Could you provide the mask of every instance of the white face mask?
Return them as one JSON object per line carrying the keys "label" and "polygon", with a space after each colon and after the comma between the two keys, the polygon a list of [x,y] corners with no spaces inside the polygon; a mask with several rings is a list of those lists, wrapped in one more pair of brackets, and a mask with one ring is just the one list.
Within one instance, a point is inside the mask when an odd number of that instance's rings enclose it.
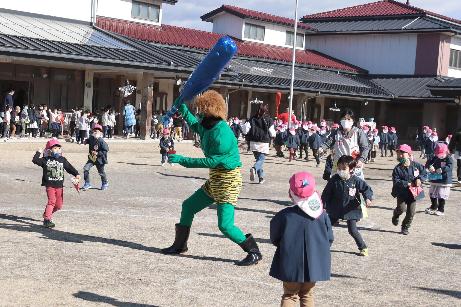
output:
{"label": "white face mask", "polygon": [[353,120],[349,119],[349,120],[344,119],[340,121],[341,125],[344,129],[351,129],[353,125]]}
{"label": "white face mask", "polygon": [[345,170],[337,170],[337,174],[339,175],[341,179],[345,180],[349,179],[351,175],[350,175],[349,171]]}

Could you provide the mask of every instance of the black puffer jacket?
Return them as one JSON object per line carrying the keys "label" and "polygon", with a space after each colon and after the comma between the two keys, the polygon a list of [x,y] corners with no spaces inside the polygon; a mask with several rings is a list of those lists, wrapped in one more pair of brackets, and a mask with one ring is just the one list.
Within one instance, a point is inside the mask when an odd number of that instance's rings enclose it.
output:
{"label": "black puffer jacket", "polygon": [[254,142],[270,143],[270,138],[269,129],[273,124],[273,120],[269,117],[268,116],[260,117],[253,116],[250,120],[251,127],[249,132],[248,135],[248,140]]}

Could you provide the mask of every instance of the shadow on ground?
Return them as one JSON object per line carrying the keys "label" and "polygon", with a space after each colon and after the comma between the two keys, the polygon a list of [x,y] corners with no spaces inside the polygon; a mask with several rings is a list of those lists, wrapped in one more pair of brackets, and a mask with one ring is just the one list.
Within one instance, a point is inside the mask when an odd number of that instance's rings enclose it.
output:
{"label": "shadow on ground", "polygon": [[93,293],[84,291],[80,291],[78,292],[73,294],[74,297],[90,302],[103,303],[114,306],[121,307],[157,307],[156,305],[142,304],[127,302],[120,301],[116,299],[111,297],[103,296]]}
{"label": "shadow on ground", "polygon": [[194,176],[188,176],[172,174],[169,174],[158,172],[158,174],[167,177],[175,177],[180,178],[193,179],[202,180],[206,181],[208,179],[206,178]]}
{"label": "shadow on ground", "polygon": [[461,291],[454,290],[438,289],[434,288],[416,287],[418,289],[439,294],[441,294],[454,297],[460,299],[461,299]]}
{"label": "shadow on ground", "polygon": [[459,244],[454,244],[440,243],[432,242],[431,244],[434,246],[447,248],[448,249],[461,249],[461,245]]}
{"label": "shadow on ground", "polygon": [[[15,215],[0,214],[0,219],[12,221],[20,224],[0,224],[0,228],[23,232],[29,232],[41,234],[46,239],[70,243],[82,243],[89,242],[109,244],[115,246],[124,247],[136,250],[145,251],[163,255],[160,248],[153,247],[149,247],[139,243],[115,239],[101,237],[68,232],[55,229],[49,229],[31,222],[42,222],[37,220],[25,217],[13,216]],[[200,256],[185,254],[178,255],[170,255],[176,257],[189,258],[191,259],[209,261],[231,263],[235,263],[235,260],[206,256]],[[168,245],[173,242],[167,242]]]}

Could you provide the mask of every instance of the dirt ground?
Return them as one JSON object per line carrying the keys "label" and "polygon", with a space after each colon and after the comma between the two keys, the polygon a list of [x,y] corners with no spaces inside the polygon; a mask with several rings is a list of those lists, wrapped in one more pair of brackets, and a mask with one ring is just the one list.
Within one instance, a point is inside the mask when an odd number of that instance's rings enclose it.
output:
{"label": "dirt ground", "polygon": [[[38,143],[0,143],[0,285],[0,306],[278,306],[282,290],[281,283],[268,275],[275,247],[269,243],[269,222],[274,214],[289,204],[287,194],[289,177],[296,171],[307,170],[315,174],[320,192],[326,183],[321,178],[322,167],[317,169],[312,162],[296,161],[291,163],[271,155],[265,164],[267,182],[261,185],[249,183],[249,170],[254,157],[242,152],[244,187],[236,211],[236,224],[256,238],[264,257],[263,261],[256,266],[245,268],[235,266],[233,262],[246,256],[239,247],[221,235],[217,226],[216,210],[212,208],[204,210],[196,216],[191,233],[188,253],[180,256],[166,256],[159,253],[159,249],[170,245],[174,237],[174,224],[178,222],[182,201],[201,185],[207,177],[207,169],[186,169],[179,166],[161,168],[158,146],[152,143],[130,142],[110,142],[108,173],[110,187],[106,192],[95,189],[78,194],[71,185],[70,175],[66,177],[64,209],[55,214],[56,229],[51,230],[41,227],[42,215],[46,198],[41,182],[41,169],[30,162],[35,150],[46,142]],[[374,190],[376,199],[367,219],[360,222],[361,232],[369,248],[370,256],[366,258],[357,256],[358,251],[344,224],[334,228],[335,240],[332,246],[332,280],[318,284],[315,289],[316,306],[461,306],[461,222],[461,188],[454,188],[443,218],[424,214],[429,199],[420,201],[409,237],[399,234],[400,228],[390,224],[395,200],[390,196],[391,184],[390,174],[396,162],[390,158],[383,158],[365,168],[367,180]],[[80,171],[86,161],[86,147],[65,143],[63,153]],[[201,152],[190,144],[179,144],[177,148],[178,153],[199,157]],[[96,170],[92,170],[93,186],[100,187]]]}

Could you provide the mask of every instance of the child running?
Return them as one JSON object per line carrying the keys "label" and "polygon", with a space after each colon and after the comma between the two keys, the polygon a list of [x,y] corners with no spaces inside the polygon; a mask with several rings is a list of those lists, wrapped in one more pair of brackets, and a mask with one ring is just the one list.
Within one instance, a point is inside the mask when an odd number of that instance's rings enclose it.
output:
{"label": "child running", "polygon": [[373,192],[371,188],[365,181],[354,175],[354,169],[356,166],[356,161],[350,156],[344,155],[339,158],[337,165],[337,173],[331,177],[322,193],[322,200],[325,205],[326,210],[330,218],[332,225],[335,225],[340,219],[347,220],[348,232],[354,239],[360,252],[360,256],[368,256],[368,248],[357,228],[357,223],[363,216],[361,206],[360,193],[365,200],[367,207],[371,206],[373,196]]}
{"label": "child running", "polygon": [[85,139],[85,144],[89,144],[89,149],[88,160],[84,167],[84,180],[85,182],[82,188],[84,190],[88,190],[91,188],[89,172],[92,167],[95,165],[101,178],[102,185],[101,186],[101,190],[106,190],[108,187],[108,183],[106,174],[104,169],[106,164],[108,163],[107,155],[109,148],[107,144],[103,138],[103,129],[99,124],[95,124],[93,128],[93,133],[86,141]]}
{"label": "child running", "polygon": [[43,216],[44,219],[43,224],[44,227],[51,228],[56,227],[52,220],[53,213],[61,209],[63,205],[63,194],[64,170],[74,176],[77,181],[80,181],[80,176],[77,170],[68,162],[66,158],[62,156],[61,145],[57,139],[53,138],[47,142],[44,157],[40,157],[42,150],[38,149],[35,154],[32,161],[35,164],[43,168],[42,182],[42,186],[45,186],[48,200]]}
{"label": "child running", "polygon": [[426,172],[422,164],[412,161],[412,150],[410,146],[406,144],[401,144],[396,152],[399,164],[394,169],[392,175],[393,183],[392,192],[392,196],[397,199],[397,206],[393,213],[392,221],[393,225],[398,226],[399,222],[399,217],[404,211],[406,214],[401,227],[401,233],[404,235],[408,235],[409,231],[416,209],[416,201],[415,197],[409,188],[421,188],[422,182],[426,175]]}
{"label": "child running", "polygon": [[170,135],[170,130],[166,128],[164,128],[162,132],[162,136],[159,142],[160,152],[162,156],[161,164],[163,167],[168,160],[169,152],[174,149],[174,141],[173,139]]}
{"label": "child running", "polygon": [[289,162],[296,159],[296,152],[298,149],[300,144],[300,140],[299,136],[296,132],[296,129],[292,127],[292,128],[289,129],[289,134],[287,135],[286,144],[287,149],[288,147],[289,153]]}
{"label": "child running", "polygon": [[448,200],[450,194],[450,190],[452,183],[453,159],[448,155],[448,146],[444,143],[437,143],[435,149],[434,156],[426,163],[426,167],[429,171],[430,190],[429,190],[431,202],[431,206],[425,210],[426,213],[439,216],[444,216],[445,201]]}
{"label": "child running", "polygon": [[289,196],[294,206],[283,209],[274,216],[270,223],[270,241],[277,247],[270,271],[270,276],[282,281],[284,293],[282,297],[281,306],[295,306],[300,298],[301,306],[314,307],[313,289],[317,281],[326,281],[330,279],[331,271],[331,260],[330,247],[333,240],[333,233],[329,218],[325,212],[320,198],[317,192],[314,178],[310,173],[301,172],[293,175],[289,181],[290,185]]}

